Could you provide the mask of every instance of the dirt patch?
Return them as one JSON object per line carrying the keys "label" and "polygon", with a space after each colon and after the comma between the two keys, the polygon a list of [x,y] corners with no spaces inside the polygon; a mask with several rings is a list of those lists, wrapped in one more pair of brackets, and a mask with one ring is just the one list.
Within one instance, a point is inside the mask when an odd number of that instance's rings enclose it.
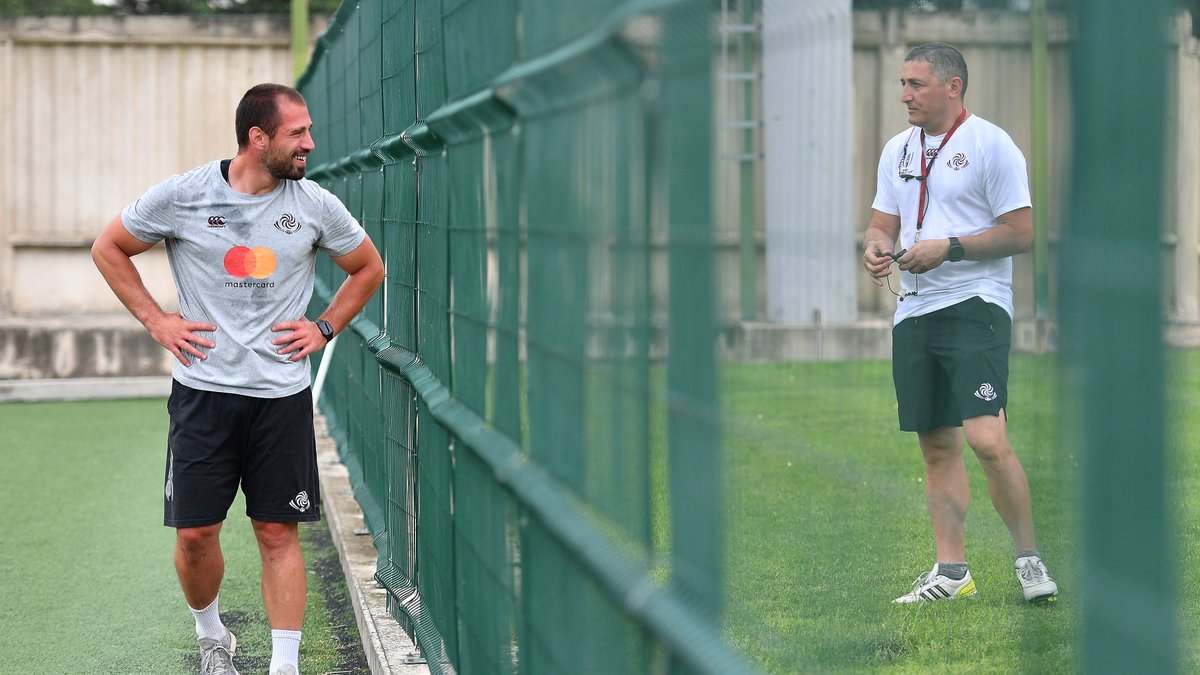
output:
{"label": "dirt patch", "polygon": [[318,581],[339,657],[337,668],[331,672],[340,675],[366,675],[371,672],[363,647],[348,589],[339,557],[326,522],[304,523],[301,528],[301,538],[308,544],[307,567],[313,571]]}

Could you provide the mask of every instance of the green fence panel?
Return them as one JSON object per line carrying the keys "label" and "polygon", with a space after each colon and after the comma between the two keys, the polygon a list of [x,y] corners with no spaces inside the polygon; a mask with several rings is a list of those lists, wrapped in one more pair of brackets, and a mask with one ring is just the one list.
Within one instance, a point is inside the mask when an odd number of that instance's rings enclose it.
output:
{"label": "green fence panel", "polygon": [[583,37],[597,26],[605,22],[624,2],[620,0],[596,0],[592,2],[559,2],[555,0],[520,0],[522,22],[523,42],[520,51],[521,58],[530,59],[542,55]]}
{"label": "green fence panel", "polygon": [[[385,0],[383,8],[382,45],[382,78],[384,134],[388,137],[396,137],[416,119],[416,109],[414,79],[415,75],[415,0]],[[410,193],[403,193],[406,199],[410,197]]]}
{"label": "green fence panel", "polygon": [[[310,174],[346,203],[379,247],[387,265],[384,289],[338,339],[321,403],[348,467],[380,556],[377,577],[387,589],[393,615],[413,633],[435,673],[744,672],[747,667],[720,638],[719,432],[716,428],[710,141],[714,4],[707,2],[546,2],[542,0],[362,0],[338,9],[300,83],[320,132]],[[323,260],[314,307],[327,302],[345,275]],[[669,264],[670,304],[655,286],[655,268]],[[664,327],[669,358],[662,368]]]}
{"label": "green fence panel", "polygon": [[[517,45],[516,32],[510,29],[516,26],[517,0],[443,0],[443,29],[447,52],[456,56],[446,60],[446,95],[451,100],[466,97],[488,87],[494,78],[515,61]],[[486,43],[487,49],[477,48]]]}
{"label": "green fence panel", "polygon": [[464,452],[457,457],[456,471],[455,588],[456,607],[454,617],[457,623],[459,646],[457,664],[461,673],[519,673],[513,651],[517,639],[520,614],[518,586],[519,580],[514,563],[519,545],[516,530],[519,517],[519,505],[495,480],[488,466],[472,453]]}

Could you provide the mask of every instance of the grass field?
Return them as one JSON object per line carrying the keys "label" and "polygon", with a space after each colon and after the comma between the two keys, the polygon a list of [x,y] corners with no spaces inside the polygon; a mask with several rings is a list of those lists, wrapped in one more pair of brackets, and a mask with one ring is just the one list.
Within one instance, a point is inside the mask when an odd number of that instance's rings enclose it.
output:
{"label": "grass field", "polygon": [[[174,531],[162,526],[162,488],[167,420],[164,399],[0,405],[0,464],[5,485],[0,490],[0,510],[5,516],[0,568],[0,674],[110,673],[160,675],[197,672],[199,657],[192,619],[180,592],[172,563]],[[304,673],[366,673],[365,662],[336,554],[323,523],[301,527],[309,573],[309,598],[300,657]],[[265,672],[270,661],[270,631],[262,608],[258,552],[240,496],[221,534],[226,556],[226,577],[221,596],[222,614],[238,637],[237,665],[244,673]]]}
{"label": "grass field", "polygon": [[[734,644],[768,673],[851,672],[928,673],[1070,672],[1076,668],[1080,622],[1079,573],[1080,532],[1076,500],[1078,459],[1057,440],[1055,366],[1050,358],[1019,356],[1013,362],[1010,413],[1012,442],[1030,478],[1041,553],[1062,589],[1057,606],[1031,607],[1025,604],[1013,573],[1011,539],[989,501],[981,468],[967,451],[973,501],[967,520],[967,552],[980,593],[970,601],[901,607],[889,604],[934,562],[933,544],[924,501],[923,468],[915,435],[897,432],[889,363],[882,362],[740,365],[726,368],[723,375],[727,469],[727,633]],[[1180,651],[1184,672],[1200,672],[1200,570],[1194,562],[1200,547],[1200,458],[1195,451],[1200,433],[1200,352],[1173,354],[1170,419],[1174,444],[1172,492],[1178,526]]]}
{"label": "grass field", "polygon": [[[903,607],[889,604],[933,563],[933,546],[925,509],[920,456],[914,435],[897,432],[889,365],[885,362],[729,365],[722,372],[726,470],[727,595],[726,634],[765,673],[1069,672],[1078,669],[1080,531],[1076,497],[1079,458],[1057,440],[1055,368],[1051,358],[1020,356],[1013,360],[1011,418],[1012,440],[1030,478],[1041,550],[1062,590],[1058,606],[1032,608],[1024,603],[1013,574],[1010,539],[990,504],[978,463],[968,458],[974,500],[967,520],[968,556],[980,593],[970,601]],[[7,518],[0,560],[0,673],[193,673],[197,659],[193,629],[171,566],[172,531],[161,526],[161,485],[166,416],[162,400],[0,405],[0,457],[8,483],[0,493],[0,507]],[[1200,671],[1200,516],[1200,352],[1172,353],[1169,420],[1174,449],[1170,489],[1176,517],[1181,671]],[[319,526],[303,529],[311,576],[302,660],[306,673],[365,673],[336,558],[324,529]],[[239,499],[226,526],[227,578],[221,606],[239,637],[239,665],[245,673],[265,670],[271,647],[259,595],[258,554]]]}

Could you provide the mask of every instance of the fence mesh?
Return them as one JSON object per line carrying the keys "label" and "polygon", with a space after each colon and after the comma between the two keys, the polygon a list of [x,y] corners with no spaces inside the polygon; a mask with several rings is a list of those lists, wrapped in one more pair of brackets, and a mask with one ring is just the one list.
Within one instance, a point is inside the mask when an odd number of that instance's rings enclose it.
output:
{"label": "fence mesh", "polygon": [[[323,136],[309,173],[342,199],[380,246],[388,264],[385,285],[334,351],[324,406],[340,440],[381,559],[377,577],[389,589],[396,618],[410,626],[436,672],[736,672],[746,667],[719,636],[721,538],[715,373],[711,214],[709,209],[712,7],[700,2],[362,2],[341,5],[300,84]],[[670,259],[670,306],[655,299],[654,256]],[[326,302],[339,282],[335,265],[322,263],[317,303]],[[671,344],[665,368],[652,362],[651,350]]]}
{"label": "fence mesh", "polygon": [[[1134,559],[1151,551],[1161,585],[1127,586],[1133,607],[1106,600],[1090,624],[1079,601],[1060,613],[1018,614],[1000,590],[947,627],[888,607],[930,555],[918,450],[895,431],[888,365],[868,337],[896,302],[882,290],[835,289],[856,300],[860,326],[790,326],[809,352],[873,357],[855,363],[802,365],[764,319],[763,246],[773,246],[764,167],[779,84],[765,82],[763,60],[831,32],[818,8],[771,34],[763,28],[764,3],[751,0],[359,0],[341,5],[300,83],[318,130],[310,174],[344,201],[381,249],[388,269],[384,286],[333,349],[322,409],[330,419],[379,554],[378,574],[396,619],[411,630],[436,673],[735,673],[757,668],[775,672],[943,667],[966,670],[1106,668],[1105,644],[1165,671],[1174,665],[1175,625],[1148,617],[1173,614],[1169,535],[1147,527],[1138,549],[1109,569],[1087,556],[1113,553],[1106,523],[1124,522],[1104,463],[1087,464],[1089,487],[1076,481],[1081,456],[1114,452],[1120,411],[1098,405],[1082,441],[1075,435],[1080,417],[1062,401],[1055,353],[1014,359],[1010,418],[1047,532],[1065,598],[1102,597],[1112,574],[1136,576]],[[897,104],[881,105],[907,48],[926,39],[969,40],[974,112],[1022,128],[1017,142],[1054,154],[1035,178],[1055,205],[1083,195],[1119,195],[1124,174],[1105,183],[1072,173],[1067,128],[1086,166],[1103,167],[1106,127],[1079,125],[1086,111],[1061,90],[1099,72],[1097,63],[1073,51],[1068,71],[1066,2],[864,2],[853,25],[855,82],[854,146],[843,153],[871,177],[881,142],[904,126]],[[1049,292],[1061,307],[1090,307],[1080,315],[1064,313],[1064,345],[1090,357],[1066,370],[1069,386],[1120,350],[1118,341],[1091,341],[1115,306],[1097,294],[1088,271],[1058,260],[1058,227],[1042,223],[1036,266],[1018,263],[1017,333],[1043,353],[1056,337]],[[972,569],[1013,575],[1007,532],[982,503],[967,524],[995,547],[973,559]],[[1163,494],[1167,439],[1152,435],[1136,490],[1141,499]],[[1160,289],[1148,287],[1121,310],[1144,327],[1156,321]],[[736,363],[738,339],[775,346],[775,363]],[[328,302],[343,276],[334,264],[320,262],[315,308]],[[791,244],[836,239],[829,223],[799,222]],[[834,180],[817,199],[869,201],[857,176],[858,194]],[[1156,370],[1161,332],[1129,335]],[[1032,95],[1050,114],[1027,109],[1020,87],[1050,87]],[[1197,485],[1200,467],[1180,461],[1181,485]],[[1140,209],[1140,233],[1149,238],[1160,217]],[[1149,377],[1143,400],[1156,402],[1165,382]],[[1114,211],[1095,202],[1072,209],[1101,218]],[[782,0],[772,5],[788,21],[804,13]],[[1092,18],[1119,40],[1118,19]],[[1089,382],[1088,391],[1123,386],[1107,378]],[[1101,521],[1088,520],[1079,504],[1095,502]],[[1181,504],[1180,518],[1200,518],[1200,506]],[[1073,90],[1076,102],[1101,96],[1084,86]],[[1146,630],[1130,630],[1122,612],[1138,616]],[[795,270],[796,286],[813,281],[807,268]],[[982,647],[961,655],[950,639]],[[870,581],[839,583],[844,571]],[[1163,522],[1153,504],[1139,513]],[[1144,424],[1163,426],[1151,409]],[[975,494],[988,489],[973,472]],[[1050,209],[1053,224],[1071,218]]]}

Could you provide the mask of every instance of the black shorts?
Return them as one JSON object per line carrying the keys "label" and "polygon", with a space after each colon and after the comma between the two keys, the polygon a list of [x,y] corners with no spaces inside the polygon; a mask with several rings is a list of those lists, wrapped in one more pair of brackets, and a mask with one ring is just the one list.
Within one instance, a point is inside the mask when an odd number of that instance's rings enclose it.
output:
{"label": "black shorts", "polygon": [[960,303],[922,316],[905,319],[893,329],[893,376],[897,398],[900,428],[904,431],[927,432],[940,428],[962,426],[962,420],[984,415],[998,415],[1007,405],[1007,389],[1012,322],[1006,310],[977,296]]}
{"label": "black shorts", "polygon": [[320,520],[320,498],[310,389],[277,400],[193,389],[174,381],[167,406],[170,418],[164,499],[164,524],[170,527],[199,527],[223,522],[241,484],[246,500],[246,515],[253,519],[268,522],[295,522]]}

